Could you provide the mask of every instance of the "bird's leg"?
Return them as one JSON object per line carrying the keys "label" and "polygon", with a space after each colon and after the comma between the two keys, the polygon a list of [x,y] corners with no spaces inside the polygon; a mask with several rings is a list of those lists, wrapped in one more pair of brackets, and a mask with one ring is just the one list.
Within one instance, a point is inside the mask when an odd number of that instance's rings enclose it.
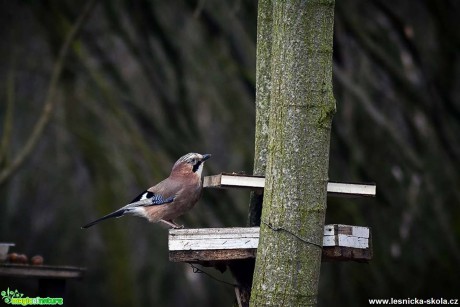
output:
{"label": "bird's leg", "polygon": [[175,229],[181,229],[185,227],[183,225],[179,225],[172,220],[167,220],[161,219],[160,222],[162,222]]}
{"label": "bird's leg", "polygon": [[172,220],[169,220],[170,223],[174,225],[174,229],[183,229],[184,227],[184,225],[180,225],[176,223]]}

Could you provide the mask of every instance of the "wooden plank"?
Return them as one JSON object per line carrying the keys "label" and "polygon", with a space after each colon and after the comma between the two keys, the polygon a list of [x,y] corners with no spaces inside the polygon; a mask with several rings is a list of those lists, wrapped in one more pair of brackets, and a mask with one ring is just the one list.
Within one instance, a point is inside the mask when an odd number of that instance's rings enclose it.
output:
{"label": "wooden plank", "polygon": [[376,193],[376,184],[357,184],[341,183],[329,182],[327,186],[328,196],[341,196],[345,195],[348,196],[352,196],[375,197]]}
{"label": "wooden plank", "polygon": [[221,178],[221,185],[228,186],[236,186],[250,188],[264,188],[265,183],[265,179],[264,177],[252,176],[230,175],[222,175]]}
{"label": "wooden plank", "polygon": [[205,176],[203,180],[203,187],[208,188],[246,188],[254,190],[255,189],[264,189],[265,179],[263,176],[250,176],[233,173],[221,173],[221,174],[210,176]]}
{"label": "wooden plank", "polygon": [[325,262],[350,261],[361,262],[369,262],[372,258],[372,248],[366,249],[357,249],[345,247],[340,247],[336,246],[334,247],[327,247],[323,248],[322,255],[322,261]]}
{"label": "wooden plank", "polygon": [[256,248],[252,249],[237,249],[215,250],[200,250],[196,251],[186,250],[180,250],[170,251],[169,254],[170,261],[177,262],[185,262],[198,263],[206,261],[209,262],[235,260],[251,259],[256,257],[256,253],[257,249]]}
{"label": "wooden plank", "polygon": [[[169,232],[169,253],[171,261],[179,262],[221,261],[228,260],[247,259],[255,257],[259,239],[259,227],[247,227],[243,228],[219,228],[197,229],[171,229]],[[338,224],[325,225],[323,241],[323,258],[333,260],[345,260],[366,261],[370,260],[372,255],[370,241],[370,233],[369,228],[357,226],[353,226]]]}
{"label": "wooden plank", "polygon": [[177,230],[171,229],[169,233],[169,251],[184,250],[214,250],[237,249],[246,249],[257,248],[259,239],[259,227],[250,227],[246,228],[216,228],[194,229],[179,229]]}
{"label": "wooden plank", "polygon": [[[322,261],[328,262],[343,261],[348,261],[350,260],[358,262],[369,262],[372,258],[373,254],[372,247],[372,238],[371,233],[369,228],[365,227],[354,226],[347,229],[346,225],[326,225],[328,226],[332,226],[334,232],[339,236],[346,232],[351,233],[358,236],[358,240],[362,240],[363,238],[367,238],[367,244],[365,244],[366,248],[356,248],[340,246],[324,246],[322,253]],[[343,244],[343,242],[337,241],[339,245]]]}
{"label": "wooden plank", "polygon": [[[255,190],[264,188],[265,182],[265,178],[260,176],[250,176],[246,175],[222,173],[222,174],[210,176],[205,176],[203,182],[203,187],[208,188],[242,188]],[[375,197],[376,193],[376,184],[358,184],[329,182],[327,185],[328,196],[340,196],[359,197],[357,196],[366,197]]]}
{"label": "wooden plank", "polygon": [[25,277],[45,278],[60,279],[72,279],[81,278],[86,270],[82,268],[63,266],[32,265],[20,264],[11,264],[5,263],[0,265],[0,276]]}
{"label": "wooden plank", "polygon": [[370,233],[369,228],[365,227],[344,225],[340,224],[334,225],[325,225],[325,229],[323,241],[323,246],[331,247],[332,246],[350,247],[352,248],[365,249],[369,247],[369,239]]}

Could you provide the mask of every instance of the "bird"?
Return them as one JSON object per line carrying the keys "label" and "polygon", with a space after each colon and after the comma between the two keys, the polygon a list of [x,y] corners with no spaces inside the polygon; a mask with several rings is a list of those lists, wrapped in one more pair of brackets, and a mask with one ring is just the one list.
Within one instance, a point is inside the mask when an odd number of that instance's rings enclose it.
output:
{"label": "bird", "polygon": [[115,211],[93,221],[81,227],[82,229],[86,229],[102,221],[112,218],[118,218],[128,214],[143,217],[147,219],[152,223],[161,222],[175,229],[184,228],[173,220],[188,211],[196,204],[200,197],[202,192],[202,182],[201,178],[204,162],[210,158],[212,154],[201,154],[192,152],[180,157],[173,166],[169,177],[141,193],[125,206]]}

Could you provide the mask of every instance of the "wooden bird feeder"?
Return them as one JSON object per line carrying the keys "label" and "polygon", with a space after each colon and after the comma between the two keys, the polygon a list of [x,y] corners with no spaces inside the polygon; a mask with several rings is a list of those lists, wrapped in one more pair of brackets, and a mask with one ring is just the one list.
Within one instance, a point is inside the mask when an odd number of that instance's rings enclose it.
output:
{"label": "wooden bird feeder", "polygon": [[[211,263],[255,258],[259,239],[259,227],[245,227],[241,228],[216,228],[194,229],[170,229],[169,234],[169,259],[174,262],[180,262],[197,263],[207,265]],[[332,225],[325,225],[324,230],[322,257],[323,261],[351,261],[366,262],[372,259],[372,250],[371,233],[368,227],[334,224]],[[203,188],[213,188],[262,190],[265,185],[265,178],[260,176],[251,176],[232,173],[224,173],[216,175],[204,177]],[[327,186],[328,196],[345,197],[376,197],[376,184],[353,184],[329,182]]]}
{"label": "wooden bird feeder", "polygon": [[2,263],[0,266],[0,277],[21,278],[35,279],[38,280],[38,295],[42,297],[64,297],[66,290],[66,281],[69,280],[79,279],[83,278],[86,270],[83,268],[68,266],[31,265]]}

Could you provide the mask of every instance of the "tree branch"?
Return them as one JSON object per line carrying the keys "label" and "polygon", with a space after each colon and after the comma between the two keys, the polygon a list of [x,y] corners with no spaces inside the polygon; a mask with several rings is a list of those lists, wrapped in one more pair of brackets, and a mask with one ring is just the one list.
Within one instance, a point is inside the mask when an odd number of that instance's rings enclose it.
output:
{"label": "tree branch", "polygon": [[0,172],[0,186],[4,184],[24,163],[30,156],[33,150],[37,144],[44,130],[51,118],[56,103],[55,96],[57,88],[57,84],[62,72],[65,59],[69,51],[70,46],[75,39],[85,20],[91,11],[97,0],[89,0],[85,6],[82,12],[72,27],[65,41],[60,50],[55,64],[53,68],[50,82],[45,100],[44,106],[41,114],[24,146],[16,156],[17,157]]}
{"label": "tree branch", "polygon": [[356,100],[363,108],[372,120],[388,133],[389,135],[402,150],[401,151],[414,166],[417,169],[421,169],[422,165],[422,161],[418,157],[414,150],[407,145],[407,142],[400,137],[400,133],[390,121],[378,110],[372,104],[364,91],[350,80],[345,74],[342,69],[335,65],[334,68],[334,75],[337,81],[353,95],[358,100]]}

